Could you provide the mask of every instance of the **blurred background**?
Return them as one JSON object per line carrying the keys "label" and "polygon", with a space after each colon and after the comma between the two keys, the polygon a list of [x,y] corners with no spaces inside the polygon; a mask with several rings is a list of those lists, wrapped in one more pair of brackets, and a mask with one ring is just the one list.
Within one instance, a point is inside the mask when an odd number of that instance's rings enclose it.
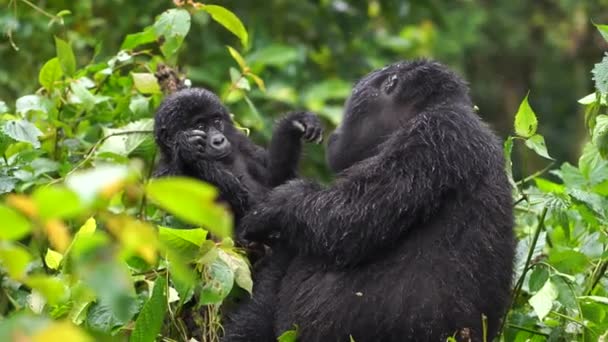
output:
{"label": "blurred background", "polygon": [[[262,142],[270,136],[273,118],[291,109],[304,108],[318,112],[325,120],[329,131],[340,119],[343,103],[354,81],[374,69],[401,59],[425,57],[437,59],[460,72],[470,83],[474,102],[479,108],[479,113],[503,138],[512,131],[513,116],[524,96],[530,91],[529,100],[539,119],[539,130],[546,138],[549,152],[558,162],[575,161],[584,140],[584,123],[582,109],[577,100],[594,91],[590,75],[593,64],[600,61],[607,47],[592,23],[608,23],[608,0],[547,0],[523,1],[445,0],[410,1],[269,0],[260,1],[217,0],[216,3],[232,10],[240,17],[250,34],[250,44],[242,51],[249,64],[266,82],[267,93],[255,90],[250,94],[258,113],[235,92],[223,98],[243,125],[252,128],[254,138]],[[43,13],[21,3],[0,0],[0,27],[4,33],[0,43],[0,100],[11,104],[20,96],[34,92],[38,87],[37,74],[43,63],[55,55],[53,34],[70,39],[81,66],[116,54],[126,33],[137,32],[152,24],[155,16],[175,5],[170,1],[116,0],[58,0],[34,1],[35,5],[54,14],[68,8],[72,13],[65,17],[65,25],[51,23]],[[207,87],[221,95],[226,94],[230,83],[229,68],[237,66],[225,47],[227,41],[238,47],[236,38],[201,11],[194,15],[191,30],[174,65],[187,75],[194,85]],[[331,177],[325,166],[322,145],[309,148],[303,170],[306,175],[327,180]],[[518,163],[521,171],[529,172],[543,167],[548,162],[539,158]]]}

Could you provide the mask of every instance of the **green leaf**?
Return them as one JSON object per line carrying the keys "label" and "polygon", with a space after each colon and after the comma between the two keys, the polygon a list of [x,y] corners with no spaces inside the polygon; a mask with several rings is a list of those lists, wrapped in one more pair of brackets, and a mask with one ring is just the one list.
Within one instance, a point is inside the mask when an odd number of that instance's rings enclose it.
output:
{"label": "green leaf", "polygon": [[63,74],[59,60],[57,57],[55,57],[46,62],[42,68],[39,73],[39,81],[42,86],[49,91],[53,90],[55,82],[60,81]]}
{"label": "green leaf", "polygon": [[86,204],[90,203],[95,200],[96,196],[107,187],[124,180],[128,176],[129,172],[127,167],[123,165],[101,165],[95,168],[77,172],[67,177],[66,182],[67,187],[79,195],[80,199]]}
{"label": "green leaf", "polygon": [[313,110],[318,110],[322,108],[327,100],[342,100],[348,97],[351,91],[351,84],[341,79],[332,79],[316,83],[316,84],[304,91],[303,97],[307,107]]}
{"label": "green leaf", "polygon": [[608,159],[608,115],[598,115],[596,118],[596,124],[593,131],[592,136],[592,141],[597,148],[600,154],[604,159]]}
{"label": "green leaf", "polygon": [[31,225],[29,221],[23,216],[12,209],[1,204],[0,205],[0,240],[18,240],[28,235],[31,231]]}
{"label": "green leaf", "polygon": [[28,286],[42,294],[49,304],[53,305],[58,304],[65,301],[69,299],[69,291],[68,287],[63,280],[57,277],[48,276],[44,275],[32,275],[27,278],[25,282]]}
{"label": "green leaf", "polygon": [[608,25],[604,25],[594,24],[595,26],[598,30],[604,39],[608,42]]}
{"label": "green leaf", "polygon": [[122,50],[132,50],[138,46],[154,42],[156,41],[156,35],[153,27],[147,27],[144,31],[132,34],[128,34],[125,38],[120,48]]}
{"label": "green leaf", "polygon": [[[294,329],[283,332],[277,339],[278,342],[296,342],[297,340],[298,330],[298,326],[296,325],[295,324]],[[351,339],[352,341],[352,336]]]}
{"label": "green leaf", "polygon": [[57,56],[64,74],[71,77],[75,73],[76,69],[76,61],[71,45],[67,42],[55,36],[56,50]]}
{"label": "green leaf", "polygon": [[250,64],[257,65],[267,65],[279,67],[284,67],[290,63],[297,61],[300,57],[300,54],[297,49],[291,46],[278,44],[274,44],[263,47],[248,55],[247,60]]}
{"label": "green leaf", "polygon": [[158,277],[155,282],[151,297],[145,304],[143,308],[139,314],[135,323],[135,327],[130,337],[130,341],[135,342],[142,342],[155,341],[161,329],[167,307],[167,298],[166,279],[162,277]]}
{"label": "green leaf", "polygon": [[72,191],[66,188],[58,186],[53,186],[51,187],[47,187],[37,188],[32,195],[32,197],[37,206],[40,217],[44,219],[57,218],[63,219],[68,218],[72,218],[80,214],[82,210],[82,207],[78,195]]}
{"label": "green leaf", "polygon": [[190,13],[183,9],[170,9],[161,14],[154,24],[154,30],[156,37],[164,39],[161,49],[162,52],[165,57],[171,57],[176,53],[190,29],[191,21]]}
{"label": "green leaf", "polygon": [[556,287],[551,281],[547,281],[541,289],[533,296],[529,300],[530,304],[541,321],[546,317],[551,310],[553,305],[553,301],[558,298],[558,292]]}
{"label": "green leaf", "polygon": [[234,283],[234,274],[228,264],[227,264],[219,258],[214,260],[211,264],[207,266],[207,278],[201,290],[200,299],[200,304],[204,305],[220,303],[230,292]]}
{"label": "green leaf", "polygon": [[239,38],[243,46],[246,47],[248,46],[248,34],[244,26],[241,21],[234,13],[227,9],[221,6],[215,5],[205,5],[202,9],[209,13],[214,20],[223,26]]}
{"label": "green leaf", "polygon": [[69,319],[75,324],[80,325],[83,323],[86,318],[88,308],[92,305],[96,298],[96,297],[92,290],[85,286],[82,282],[78,282],[76,285],[72,286],[71,291],[71,296],[72,306],[68,315]]}
{"label": "green leaf", "polygon": [[19,246],[6,244],[0,244],[0,264],[7,270],[10,277],[19,281],[25,274],[27,266],[32,259],[31,255],[28,251],[23,248]]}
{"label": "green leaf", "polygon": [[42,132],[32,123],[25,120],[12,120],[4,123],[4,125],[2,128],[4,133],[13,139],[17,141],[26,142],[30,143],[35,148],[40,148],[40,143],[37,137],[42,136]]}
{"label": "green leaf", "polygon": [[534,292],[539,291],[549,278],[549,272],[546,266],[540,265],[535,266],[533,271],[530,275],[528,282],[530,292]]}
{"label": "green leaf", "polygon": [[515,132],[520,136],[528,138],[533,136],[536,132],[538,123],[537,120],[536,115],[530,106],[528,102],[528,96],[527,94],[521,103],[515,117],[515,125],[514,123]]}
{"label": "green leaf", "polygon": [[550,159],[554,159],[550,157],[547,151],[547,149],[544,138],[541,134],[536,134],[531,137],[527,139],[526,138],[525,144],[526,146],[534,151],[539,155],[545,158]]}
{"label": "green leaf", "polygon": [[584,271],[588,264],[588,257],[584,254],[578,251],[572,250],[553,250],[549,256],[549,263],[561,272],[568,274],[576,274]]}
{"label": "green leaf", "polygon": [[47,252],[45,256],[45,264],[51,269],[57,270],[59,267],[63,258],[62,254],[49,248],[47,248]]}
{"label": "green leaf", "polygon": [[589,301],[603,304],[608,305],[608,297],[598,296],[579,296],[578,298],[581,300]]}
{"label": "green leaf", "polygon": [[146,188],[147,195],[163,209],[190,223],[205,227],[212,233],[218,237],[222,238],[231,235],[231,219],[226,210],[214,202],[217,195],[216,189],[209,185],[196,180],[183,177],[167,177],[150,181]]}
{"label": "green leaf", "polygon": [[[153,119],[142,119],[130,123],[120,128],[112,129],[104,128],[104,137],[108,137],[98,149],[96,153],[112,152],[112,153],[124,156],[129,156],[141,146],[144,145],[153,145],[154,143],[152,133],[154,123]],[[125,134],[128,132],[139,132],[149,131],[151,133],[133,133]]]}
{"label": "green leaf", "polygon": [[23,115],[27,114],[31,111],[39,111],[45,113],[49,112],[49,100],[40,96],[36,95],[26,95],[17,99],[16,104],[16,113]]}
{"label": "green leaf", "polygon": [[235,276],[235,281],[237,285],[251,294],[253,285],[251,274],[248,263],[243,256],[233,252],[228,252],[223,250],[219,250],[219,258],[229,265]]}
{"label": "green leaf", "polygon": [[193,260],[197,255],[203,242],[205,241],[208,232],[200,228],[196,229],[176,229],[163,227],[159,227],[159,240],[168,247],[181,256],[188,260]]}
{"label": "green leaf", "polygon": [[244,59],[240,54],[240,53],[230,46],[227,46],[227,48],[230,54],[240,67],[242,71],[243,70],[247,67],[247,64]]}
{"label": "green leaf", "polygon": [[595,86],[598,91],[603,95],[608,94],[608,54],[606,54],[600,63],[596,63],[592,71],[593,77],[594,82],[595,80]]}
{"label": "green leaf", "polygon": [[142,94],[157,94],[161,92],[160,87],[156,78],[153,73],[132,73],[135,88]]}

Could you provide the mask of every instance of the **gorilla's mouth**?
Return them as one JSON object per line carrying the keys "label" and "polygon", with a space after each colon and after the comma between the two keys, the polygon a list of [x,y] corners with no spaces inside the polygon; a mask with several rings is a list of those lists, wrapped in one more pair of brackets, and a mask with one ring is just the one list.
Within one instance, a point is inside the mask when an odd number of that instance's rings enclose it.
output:
{"label": "gorilla's mouth", "polygon": [[219,161],[225,159],[230,155],[232,151],[231,147],[226,147],[225,149],[219,150],[210,149],[207,153],[207,154],[210,158],[211,159]]}

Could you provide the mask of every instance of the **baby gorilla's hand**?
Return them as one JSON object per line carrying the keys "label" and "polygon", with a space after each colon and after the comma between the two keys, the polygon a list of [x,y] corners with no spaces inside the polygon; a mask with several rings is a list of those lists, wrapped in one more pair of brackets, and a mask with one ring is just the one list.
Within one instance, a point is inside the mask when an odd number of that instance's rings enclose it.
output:
{"label": "baby gorilla's hand", "polygon": [[297,131],[301,132],[303,139],[308,142],[318,143],[322,142],[323,136],[323,128],[321,122],[318,117],[314,114],[309,112],[297,112],[297,113],[290,114],[288,118],[291,122],[293,126]]}
{"label": "baby gorilla's hand", "polygon": [[198,130],[189,130],[178,133],[176,140],[177,155],[187,164],[191,165],[202,159],[204,160],[207,135],[204,131]]}

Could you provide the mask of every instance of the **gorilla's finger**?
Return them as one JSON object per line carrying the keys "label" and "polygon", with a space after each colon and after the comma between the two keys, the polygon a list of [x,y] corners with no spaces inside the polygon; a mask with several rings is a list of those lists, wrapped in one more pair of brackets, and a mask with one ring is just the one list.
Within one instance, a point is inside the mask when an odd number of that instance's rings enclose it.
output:
{"label": "gorilla's finger", "polygon": [[196,136],[192,136],[187,139],[189,143],[203,145],[205,144],[206,140],[205,138],[201,136],[195,135]]}
{"label": "gorilla's finger", "polygon": [[292,123],[293,126],[298,130],[303,133],[305,133],[306,129],[305,125],[302,123],[298,121],[294,120]]}

